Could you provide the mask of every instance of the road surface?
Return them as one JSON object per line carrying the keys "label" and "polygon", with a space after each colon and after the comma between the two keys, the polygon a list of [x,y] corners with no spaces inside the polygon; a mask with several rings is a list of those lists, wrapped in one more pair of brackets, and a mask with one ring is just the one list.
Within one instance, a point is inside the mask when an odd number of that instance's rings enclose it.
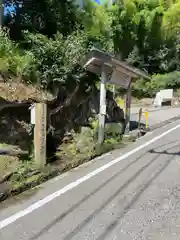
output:
{"label": "road surface", "polygon": [[180,239],[180,131],[180,120],[179,120],[146,135],[135,143],[122,150],[117,150],[67,173],[46,183],[28,198],[21,198],[15,203],[9,201],[0,204],[0,240],[7,240],[85,240],[133,240],[147,239],[156,240],[176,240]]}
{"label": "road surface", "polygon": [[[142,116],[141,123],[145,124],[145,113],[146,109],[147,109],[149,113],[149,117],[148,122],[150,128],[160,125],[164,122],[174,118],[180,116],[180,108],[178,107],[160,107],[156,108],[152,107],[143,107],[143,112]],[[131,118],[130,116],[131,121],[136,121],[138,122],[139,115],[139,111],[140,107],[132,107],[131,112]]]}

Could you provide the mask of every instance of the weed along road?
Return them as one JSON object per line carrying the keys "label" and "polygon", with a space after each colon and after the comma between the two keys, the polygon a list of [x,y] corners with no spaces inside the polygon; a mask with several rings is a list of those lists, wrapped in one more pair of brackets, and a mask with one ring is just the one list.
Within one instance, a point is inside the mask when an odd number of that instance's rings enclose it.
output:
{"label": "weed along road", "polygon": [[44,184],[33,194],[27,198],[23,198],[13,204],[6,202],[0,204],[0,239],[3,240],[61,240],[69,240],[94,239],[101,240],[105,239],[109,240],[114,239],[122,240],[143,239],[157,239],[170,240],[180,239],[180,173],[180,120],[153,131],[126,148],[109,153],[93,161],[54,179]]}

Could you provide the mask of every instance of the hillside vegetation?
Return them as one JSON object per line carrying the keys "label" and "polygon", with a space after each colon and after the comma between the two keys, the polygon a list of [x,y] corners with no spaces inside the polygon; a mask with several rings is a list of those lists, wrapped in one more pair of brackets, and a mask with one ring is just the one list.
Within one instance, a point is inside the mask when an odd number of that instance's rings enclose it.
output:
{"label": "hillside vegetation", "polygon": [[[84,70],[80,64],[82,58],[93,46],[111,52],[119,58],[140,69],[152,76],[151,82],[140,79],[133,85],[133,96],[140,99],[144,97],[152,98],[159,89],[172,88],[179,91],[180,84],[180,0],[116,0],[112,6],[105,5],[99,5],[90,0],[86,0],[83,9],[78,7],[73,0],[31,0],[25,1],[5,0],[5,7],[10,6],[10,12],[3,18],[3,26],[0,30],[0,87],[1,97],[8,101],[19,101],[32,99],[40,101],[46,97],[50,113],[57,111],[59,115],[56,121],[59,125],[55,127],[59,134],[55,144],[59,149],[56,153],[60,160],[55,166],[51,164],[43,172],[38,172],[32,161],[20,161],[14,156],[10,159],[5,157],[0,161],[2,170],[0,175],[8,173],[4,179],[14,183],[21,182],[20,188],[32,186],[48,178],[50,171],[54,175],[69,169],[117,146],[122,145],[121,138],[124,125],[122,112],[115,102],[109,90],[107,94],[107,119],[121,119],[118,123],[110,125],[106,124],[106,133],[105,150],[96,145],[97,129],[97,122],[99,91],[99,77]],[[16,145],[17,141],[21,138],[22,145],[32,146],[32,139],[28,136],[32,126],[29,123],[29,110],[22,108],[20,120],[16,109],[13,113],[8,109],[1,111],[1,124],[0,139],[2,143]],[[26,180],[34,170],[37,175],[34,179]],[[9,175],[13,167],[14,173]],[[12,5],[15,10],[12,12]],[[55,147],[50,144],[50,148]]]}
{"label": "hillside vegetation", "polygon": [[[79,61],[92,45],[112,52],[133,65],[146,71],[153,76],[152,82],[144,82],[140,79],[134,87],[134,95],[140,97],[153,95],[155,89],[168,87],[179,88],[180,48],[179,14],[180,10],[180,0],[123,0],[124,4],[117,0],[109,9],[106,4],[102,6],[96,4],[89,1],[85,1],[85,6],[83,10],[74,4],[75,1],[66,0],[62,1],[54,0],[24,1],[20,4],[14,0],[13,4],[16,10],[14,14],[10,13],[4,17],[4,28],[0,33],[0,67],[1,75],[6,79],[9,77],[15,76],[25,82],[34,84],[49,91],[53,91],[59,87],[67,88],[83,82],[86,91],[90,84],[94,84],[98,79],[96,77],[84,72],[79,65]],[[12,1],[5,0],[5,5],[12,4]],[[144,89],[140,92],[138,89]]]}

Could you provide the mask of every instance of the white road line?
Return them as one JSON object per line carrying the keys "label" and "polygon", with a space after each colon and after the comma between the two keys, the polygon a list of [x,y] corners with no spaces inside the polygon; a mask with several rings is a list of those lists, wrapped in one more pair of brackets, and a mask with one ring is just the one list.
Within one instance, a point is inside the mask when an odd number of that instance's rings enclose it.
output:
{"label": "white road line", "polygon": [[19,219],[31,213],[37,209],[52,201],[53,200],[58,197],[72,189],[91,178],[105,170],[109,168],[115,164],[125,159],[144,148],[162,138],[166,135],[179,128],[180,124],[168,130],[167,131],[143,144],[132,150],[119,157],[108,163],[93,171],[81,178],[69,184],[63,188],[47,196],[43,199],[38,201],[27,208],[1,221],[0,222],[0,229],[2,229],[13,223]]}

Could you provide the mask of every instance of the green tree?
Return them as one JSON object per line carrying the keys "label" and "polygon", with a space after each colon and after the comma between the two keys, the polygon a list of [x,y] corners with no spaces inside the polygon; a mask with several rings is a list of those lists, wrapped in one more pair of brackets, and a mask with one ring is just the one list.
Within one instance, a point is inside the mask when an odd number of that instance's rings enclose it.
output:
{"label": "green tree", "polygon": [[172,37],[174,35],[180,34],[180,1],[175,2],[177,3],[171,5],[167,10],[164,15],[163,21],[165,33],[167,36]]}
{"label": "green tree", "polygon": [[84,7],[83,22],[84,29],[87,34],[92,42],[92,44],[98,47],[111,51],[113,50],[112,31],[111,25],[112,23],[112,10],[114,6],[109,6],[107,3],[100,5],[90,0],[86,0]]}
{"label": "green tree", "polygon": [[118,5],[115,11],[113,23],[112,28],[113,28],[114,44],[114,49],[117,54],[124,60],[128,60],[132,64],[138,67],[146,69],[149,73],[161,71],[160,70],[159,66],[160,62],[160,57],[158,54],[161,50],[164,40],[162,32],[162,28],[163,12],[164,10],[162,6],[160,6],[158,1],[147,1],[139,0],[133,1],[125,0],[123,5]]}
{"label": "green tree", "polygon": [[19,1],[15,1],[16,9],[16,13],[13,15],[8,15],[5,21],[5,25],[9,27],[11,36],[14,39],[20,39],[22,30],[27,30],[35,33],[37,32],[46,35],[50,37],[58,31],[67,36],[67,35],[77,29],[77,25],[81,23],[80,18],[80,12],[78,8],[74,3],[74,1],[68,0],[58,1],[60,0],[37,0],[39,1],[33,0],[22,0],[20,5]]}
{"label": "green tree", "polygon": [[[87,0],[83,9],[78,8],[73,1],[67,0],[62,1],[56,0],[31,0],[27,1],[23,0],[21,8],[17,0],[13,2],[16,4],[17,12],[12,16],[7,16],[5,23],[10,29],[10,37],[20,43],[20,53],[27,50],[32,56],[32,63],[26,72],[25,76],[35,82],[39,79],[39,84],[46,88],[50,88],[51,85],[61,82],[63,78],[68,80],[70,75],[74,76],[74,73],[80,79],[78,72],[80,68],[78,64],[80,57],[78,53],[72,55],[75,47],[82,56],[88,50],[90,46],[95,46],[115,53],[120,59],[125,60],[135,66],[145,70],[151,74],[156,73],[166,73],[180,69],[180,47],[179,18],[180,0],[130,0],[116,1],[111,7],[106,4],[100,5]],[[70,38],[74,43],[66,45]],[[76,45],[78,40],[82,46]],[[76,67],[72,63],[76,61]]]}

